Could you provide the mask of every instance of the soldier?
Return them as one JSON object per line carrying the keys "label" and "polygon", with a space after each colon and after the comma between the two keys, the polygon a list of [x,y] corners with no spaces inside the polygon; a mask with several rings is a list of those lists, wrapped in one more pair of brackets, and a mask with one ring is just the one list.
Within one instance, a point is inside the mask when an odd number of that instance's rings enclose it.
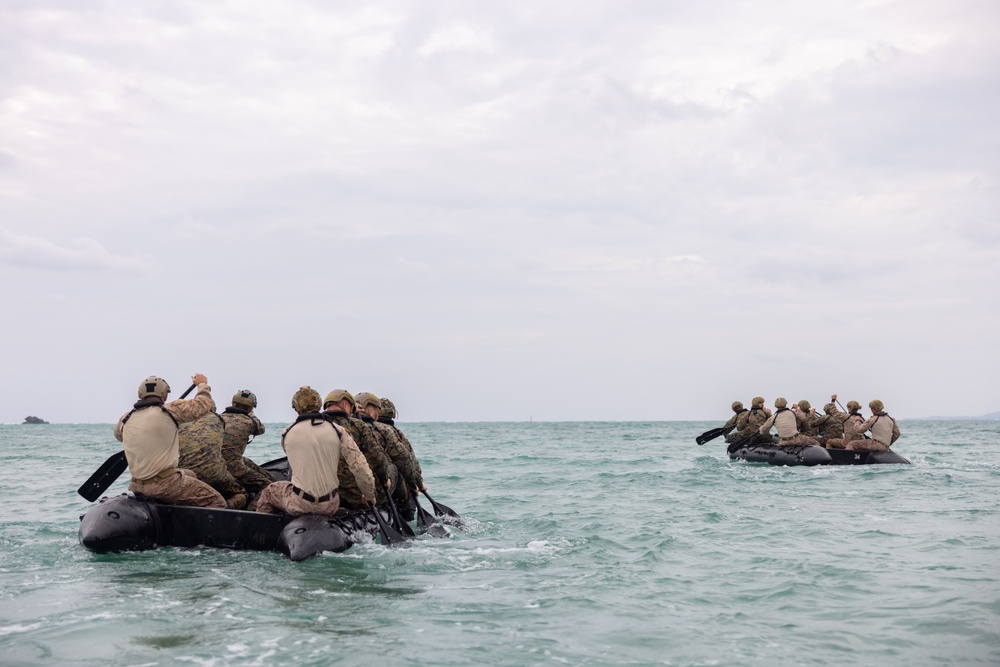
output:
{"label": "soldier", "polygon": [[819,442],[813,438],[800,434],[798,430],[798,421],[793,411],[788,408],[786,399],[779,397],[775,401],[776,412],[759,427],[759,433],[768,436],[773,425],[777,430],[779,438],[778,446],[807,445],[814,445],[819,446]]}
{"label": "soldier", "polygon": [[297,419],[283,431],[281,439],[282,447],[287,454],[292,473],[292,481],[276,481],[262,490],[257,506],[257,512],[270,513],[284,512],[293,516],[305,514],[334,515],[340,507],[339,488],[341,481],[337,472],[341,461],[345,461],[350,475],[360,490],[360,503],[365,506],[370,504],[375,492],[372,473],[364,457],[351,437],[344,429],[325,418],[320,412],[320,394],[309,387],[302,387],[292,396],[292,406],[298,415]]}
{"label": "soldier", "polygon": [[130,411],[121,417],[114,430],[115,438],[122,442],[132,477],[128,490],[167,503],[218,508],[224,508],[226,503],[222,496],[210,486],[200,481],[191,471],[179,469],[179,424],[195,420],[216,408],[205,374],[198,373],[191,377],[198,390],[197,397],[188,401],[175,401],[164,404],[171,388],[165,380],[152,376],[140,383],[138,391],[139,400]]}
{"label": "soldier", "polygon": [[[847,403],[848,414],[844,422],[844,427],[843,448],[848,449],[854,449],[847,446],[858,441],[862,446],[867,438],[865,434],[866,429],[862,427],[865,421],[862,415],[860,414],[861,406],[857,401],[852,400]],[[858,447],[859,450],[864,447]]]}
{"label": "soldier", "polygon": [[847,444],[846,449],[874,451],[888,451],[890,447],[900,436],[900,431],[894,419],[885,412],[882,401],[875,399],[870,402],[869,406],[873,414],[870,418],[858,427],[863,432],[870,430],[872,435],[871,439],[865,440],[855,440]]}
{"label": "soldier", "polygon": [[[380,408],[378,422],[390,426],[413,457],[417,472],[422,480],[422,471],[419,461],[411,444],[403,432],[396,426],[394,421],[398,413],[392,401],[388,398],[382,397],[380,400]],[[426,491],[426,486],[422,485],[418,490]],[[418,492],[413,489],[414,495]]]}
{"label": "soldier", "polygon": [[[225,430],[222,454],[231,475],[251,494],[258,494],[267,486],[274,480],[269,473],[244,455],[247,446],[254,436],[265,434],[265,426],[253,413],[258,403],[255,394],[248,390],[240,390],[233,396],[231,406],[226,408],[222,415],[225,426]],[[252,509],[252,501],[248,505],[248,509]]]}
{"label": "soldier", "polygon": [[381,440],[381,445],[397,472],[392,495],[397,504],[397,508],[405,520],[412,520],[415,508],[409,495],[426,489],[422,477],[421,472],[411,448],[403,444],[392,427],[377,421],[381,408],[381,400],[375,395],[369,392],[361,392],[355,395],[358,417],[371,426]]}
{"label": "soldier", "polygon": [[179,466],[184,469],[189,469],[202,481],[210,485],[223,496],[229,508],[236,509],[245,509],[248,499],[246,489],[229,473],[222,451],[224,438],[225,424],[221,416],[213,410],[206,413],[196,420],[182,424],[179,429]]}
{"label": "soldier", "polygon": [[[323,405],[323,417],[340,426],[351,436],[366,459],[374,476],[377,504],[382,505],[388,501],[384,490],[387,486],[391,490],[394,471],[390,477],[390,463],[377,438],[371,428],[360,420],[352,418],[356,403],[352,393],[342,389],[335,389],[326,395]],[[361,491],[346,473],[346,464],[342,459],[338,474],[341,481],[340,493],[342,506],[348,509],[359,509],[363,507]]]}
{"label": "soldier", "polygon": [[773,441],[770,435],[762,435],[759,431],[761,425],[769,418],[771,414],[770,410],[764,407],[764,398],[759,396],[752,399],[752,406],[750,410],[741,414],[737,424],[738,431],[736,440],[742,440],[751,436],[755,436],[751,443],[769,443]]}
{"label": "soldier", "polygon": [[735,429],[737,429],[741,415],[748,412],[740,401],[736,401],[731,404],[731,408],[734,414],[723,426],[722,434],[727,436],[726,439],[727,442],[735,442],[738,438],[738,432],[730,434]]}
{"label": "soldier", "polygon": [[824,406],[824,411],[828,418],[822,425],[819,440],[827,448],[834,448],[843,449],[845,445],[844,436],[844,422],[848,419],[848,414],[838,410],[835,402],[838,395],[835,394],[831,396],[831,401]]}
{"label": "soldier", "polygon": [[821,426],[829,419],[828,415],[818,415],[808,400],[802,399],[798,403],[793,405],[792,409],[795,414],[799,431],[802,434],[815,439],[819,434]]}

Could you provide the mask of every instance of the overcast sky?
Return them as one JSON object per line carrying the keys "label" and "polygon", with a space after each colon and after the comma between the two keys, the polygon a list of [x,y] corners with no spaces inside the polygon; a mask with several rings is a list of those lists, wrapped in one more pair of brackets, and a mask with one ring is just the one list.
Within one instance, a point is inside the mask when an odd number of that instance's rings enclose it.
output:
{"label": "overcast sky", "polygon": [[112,422],[132,405],[141,378],[163,375],[179,396],[195,371],[207,374],[221,409],[241,387],[257,392],[264,421],[289,421],[291,395],[300,385],[374,392],[394,399],[402,421],[728,419],[732,400],[806,398],[819,408],[836,391],[842,401],[881,399],[893,416],[980,415],[1000,409],[1000,6],[995,0],[608,2],[114,2],[7,0],[0,5],[0,291],[3,307],[0,423],[19,423],[29,413],[56,422]]}

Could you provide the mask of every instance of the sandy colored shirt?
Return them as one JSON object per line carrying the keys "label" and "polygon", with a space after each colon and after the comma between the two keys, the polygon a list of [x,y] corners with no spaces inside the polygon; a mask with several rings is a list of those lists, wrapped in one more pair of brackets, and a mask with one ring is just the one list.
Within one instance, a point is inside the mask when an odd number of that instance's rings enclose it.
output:
{"label": "sandy colored shirt", "polygon": [[882,443],[887,446],[893,444],[900,436],[900,432],[895,420],[886,413],[882,412],[871,417],[861,425],[861,431],[871,430],[873,439]]}
{"label": "sandy colored shirt", "polygon": [[758,431],[762,434],[767,434],[773,425],[776,428],[779,438],[784,439],[789,438],[793,438],[798,434],[797,419],[795,413],[789,409],[779,409],[763,423]]}
{"label": "sandy colored shirt", "polygon": [[317,415],[313,418],[302,419],[288,426],[282,434],[282,446],[288,456],[289,464],[292,470],[292,484],[316,497],[321,497],[339,488],[338,467],[342,456],[363,494],[370,499],[375,497],[374,479],[370,467],[351,436],[341,427]]}
{"label": "sandy colored shirt", "polygon": [[193,421],[216,408],[209,385],[203,383],[198,385],[198,393],[194,399],[173,401],[164,405],[158,404],[133,410],[119,418],[114,432],[115,438],[122,442],[132,477],[138,480],[145,480],[171,468],[176,468],[179,462],[179,450],[178,423]]}

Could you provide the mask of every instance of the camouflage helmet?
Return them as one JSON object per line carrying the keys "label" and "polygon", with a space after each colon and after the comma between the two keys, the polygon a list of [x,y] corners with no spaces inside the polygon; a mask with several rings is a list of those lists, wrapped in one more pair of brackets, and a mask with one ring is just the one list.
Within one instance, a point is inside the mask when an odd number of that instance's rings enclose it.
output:
{"label": "camouflage helmet", "polygon": [[354,396],[358,407],[363,408],[370,406],[375,407],[377,411],[381,409],[381,403],[379,397],[370,392],[360,392]]}
{"label": "camouflage helmet", "polygon": [[249,390],[244,389],[239,391],[232,397],[232,406],[243,406],[251,409],[257,407],[257,399],[254,393]]}
{"label": "camouflage helmet", "polygon": [[170,390],[169,384],[164,379],[154,376],[150,376],[141,382],[138,388],[138,398],[143,399],[150,397],[156,397],[164,401]]}
{"label": "camouflage helmet", "polygon": [[397,415],[396,408],[390,399],[383,397],[380,400],[380,408],[379,417],[390,419],[395,419]]}
{"label": "camouflage helmet", "polygon": [[823,408],[824,412],[828,415],[832,414],[836,411],[836,407],[834,403],[830,402],[830,403],[825,404]]}
{"label": "camouflage helmet", "polygon": [[734,412],[738,412],[742,410],[743,410],[743,405],[740,401],[736,401],[732,403],[731,408]]}
{"label": "camouflage helmet", "polygon": [[774,404],[776,408],[785,408],[787,405],[787,401],[786,399],[782,397],[777,397]]}
{"label": "camouflage helmet", "polygon": [[853,412],[857,411],[861,409],[861,404],[856,401],[851,400],[847,402],[846,406],[849,411]]}
{"label": "camouflage helmet", "polygon": [[762,397],[758,396],[752,399],[752,406],[757,406],[761,407],[764,405],[765,401],[766,400]]}
{"label": "camouflage helmet", "polygon": [[873,399],[869,404],[869,408],[874,412],[880,412],[884,410],[884,405],[882,401],[877,399]]}
{"label": "camouflage helmet", "polygon": [[334,389],[327,394],[324,400],[323,405],[324,409],[330,405],[346,399],[350,402],[352,409],[356,404],[354,396],[346,390],[342,389]]}
{"label": "camouflage helmet", "polygon": [[293,394],[291,404],[293,408],[298,414],[302,414],[310,412],[316,412],[320,410],[320,396],[317,391],[308,386],[303,386]]}
{"label": "camouflage helmet", "polygon": [[802,399],[798,403],[799,408],[805,411],[807,411],[811,409],[811,403],[807,400]]}

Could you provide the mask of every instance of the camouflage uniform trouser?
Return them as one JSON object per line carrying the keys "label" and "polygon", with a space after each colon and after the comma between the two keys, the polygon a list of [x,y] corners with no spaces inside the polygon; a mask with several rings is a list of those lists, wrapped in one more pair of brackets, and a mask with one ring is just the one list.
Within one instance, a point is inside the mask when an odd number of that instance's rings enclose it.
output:
{"label": "camouflage uniform trouser", "polygon": [[818,440],[802,434],[799,434],[788,440],[781,439],[776,444],[780,447],[798,445],[808,445],[821,446]]}
{"label": "camouflage uniform trouser", "polygon": [[831,449],[843,449],[847,446],[843,438],[829,438],[824,441],[823,444],[826,448]]}
{"label": "camouflage uniform trouser", "polygon": [[226,508],[226,500],[212,487],[197,479],[192,471],[185,469],[173,469],[172,473],[168,472],[162,477],[155,477],[145,480],[137,480],[133,478],[128,488],[135,493],[141,493],[146,496],[162,502],[173,504],[217,508]]}
{"label": "camouflage uniform trouser", "polygon": [[276,513],[283,512],[292,516],[299,516],[304,514],[331,515],[335,514],[341,505],[339,495],[335,491],[333,498],[322,502],[309,502],[294,492],[292,483],[288,481],[277,481],[267,486],[261,493],[257,503],[256,511],[264,513]]}
{"label": "camouflage uniform trouser", "polygon": [[253,461],[243,456],[242,461],[242,466],[238,469],[230,468],[230,472],[237,481],[249,492],[254,493],[258,493],[268,486],[274,481],[272,476],[265,470]]}
{"label": "camouflage uniform trouser", "polygon": [[850,450],[867,451],[877,451],[875,452],[889,451],[890,447],[882,442],[872,439],[865,439],[861,440],[854,440],[847,444],[845,448]]}

